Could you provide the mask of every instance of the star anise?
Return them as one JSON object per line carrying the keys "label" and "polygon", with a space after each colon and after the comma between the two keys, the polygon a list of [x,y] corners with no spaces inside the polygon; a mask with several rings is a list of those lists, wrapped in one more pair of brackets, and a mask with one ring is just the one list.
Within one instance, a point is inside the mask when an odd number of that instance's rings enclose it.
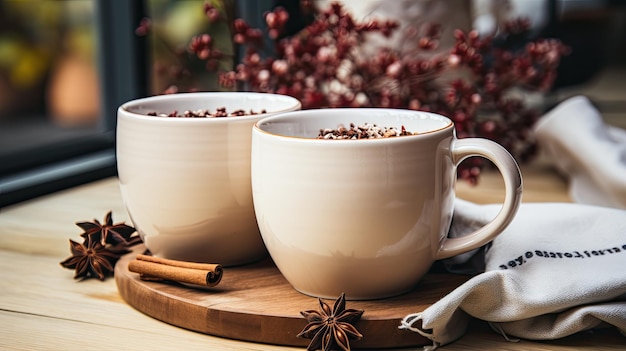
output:
{"label": "star anise", "polygon": [[106,247],[99,241],[87,239],[83,245],[70,239],[70,245],[72,256],[68,258],[60,263],[63,267],[70,269],[75,269],[75,274],[74,279],[86,279],[94,277],[103,280],[113,273],[114,266],[118,259],[124,254],[131,252],[120,245],[116,246],[110,249]]}
{"label": "star anise", "polygon": [[121,256],[130,252],[129,247],[142,242],[138,235],[132,235],[136,230],[132,227],[122,223],[113,224],[112,213],[110,210],[106,215],[102,224],[97,220],[90,222],[78,222],[75,224],[85,231],[80,236],[84,238],[83,243],[78,243],[70,239],[70,247],[72,256],[59,263],[64,267],[70,269],[75,269],[75,279],[81,279],[96,278],[103,280],[108,276],[113,274],[114,266]]}
{"label": "star anise", "polygon": [[108,243],[113,245],[117,245],[123,243],[128,244],[131,235],[135,232],[134,228],[123,223],[119,223],[113,224],[112,213],[110,210],[106,215],[102,224],[96,219],[92,222],[78,222],[75,224],[85,231],[80,235],[87,240],[89,238],[94,241],[100,241],[101,245],[104,246]]}
{"label": "star anise", "polygon": [[342,293],[340,297],[336,300],[332,309],[322,299],[318,299],[321,308],[321,312],[311,310],[300,312],[309,323],[305,327],[297,336],[299,337],[312,339],[306,350],[312,351],[321,349],[325,351],[332,350],[338,347],[346,351],[350,350],[349,339],[360,339],[364,336],[352,325],[363,315],[364,310],[346,309],[345,293]]}

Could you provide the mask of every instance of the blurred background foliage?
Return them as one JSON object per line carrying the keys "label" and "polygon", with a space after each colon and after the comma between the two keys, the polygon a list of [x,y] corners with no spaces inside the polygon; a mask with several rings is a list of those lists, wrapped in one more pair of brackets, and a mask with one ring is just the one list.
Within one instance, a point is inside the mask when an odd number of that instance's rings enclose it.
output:
{"label": "blurred background foliage", "polygon": [[[148,13],[151,24],[148,33],[153,63],[151,94],[161,94],[173,85],[177,86],[178,91],[211,91],[220,90],[216,73],[206,69],[206,62],[189,53],[187,47],[191,38],[204,33],[210,33],[216,47],[220,49],[226,57],[234,57],[235,52],[228,26],[224,21],[213,22],[209,21],[203,10],[204,3],[208,3],[233,17],[234,1],[225,0],[181,1],[148,0]],[[222,60],[219,70],[232,70],[234,60]]]}
{"label": "blurred background foliage", "polygon": [[[97,103],[97,85],[93,62],[95,43],[92,23],[93,15],[93,3],[89,1],[48,1],[26,0],[1,0],[0,5],[0,118],[13,118],[40,115],[51,109],[53,114],[62,113],[63,107],[48,99],[53,99],[53,87],[58,87],[63,75],[83,76],[83,83],[80,87],[85,94],[95,98],[84,103],[90,103],[89,109],[82,108],[80,113],[91,114],[98,110],[92,106]],[[70,66],[78,68],[73,71]],[[71,84],[77,86],[79,82]]]}

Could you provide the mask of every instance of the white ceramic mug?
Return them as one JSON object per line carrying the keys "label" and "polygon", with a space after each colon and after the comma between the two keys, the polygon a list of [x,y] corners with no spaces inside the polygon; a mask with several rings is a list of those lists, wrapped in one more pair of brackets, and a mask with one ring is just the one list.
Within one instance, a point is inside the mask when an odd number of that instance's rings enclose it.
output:
{"label": "white ceramic mug", "polygon": [[[282,95],[236,92],[212,92],[208,93],[190,93],[156,96],[128,102],[119,107],[117,125],[117,164],[122,197],[131,220],[149,250],[156,256],[189,261],[221,263],[226,266],[252,262],[267,255],[258,230],[252,203],[250,169],[251,128],[256,121],[273,114],[300,109],[301,103],[296,99]],[[207,118],[182,118],[147,116],[149,112],[166,113],[177,111],[182,114],[186,110],[208,109],[212,112],[223,106],[228,113],[240,109],[260,113],[264,108],[267,113],[243,116]]]}
{"label": "white ceramic mug", "polygon": [[[408,110],[388,109],[344,108],[296,111],[266,118],[254,124],[252,140],[252,182],[253,198],[258,224],[267,249],[280,271],[295,289],[305,294],[325,298],[335,298],[344,292],[348,299],[375,299],[397,295],[411,290],[436,260],[450,257],[477,248],[493,239],[509,224],[516,212],[521,199],[522,181],[518,166],[509,153],[501,146],[489,140],[476,138],[456,139],[452,120],[436,114]],[[452,239],[447,238],[453,212],[456,166],[468,156],[481,156],[490,160],[498,167],[504,179],[506,194],[502,210],[489,224],[466,236]],[[378,139],[344,140],[316,140],[319,130],[351,124],[374,123],[381,127],[404,127],[417,135]]]}

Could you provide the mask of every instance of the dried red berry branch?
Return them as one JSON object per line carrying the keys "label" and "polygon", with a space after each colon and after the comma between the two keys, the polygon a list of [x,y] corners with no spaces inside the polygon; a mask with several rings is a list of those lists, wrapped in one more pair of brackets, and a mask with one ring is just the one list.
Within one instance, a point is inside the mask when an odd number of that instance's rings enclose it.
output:
{"label": "dried red berry branch", "polygon": [[64,268],[75,269],[75,274],[74,278],[83,280],[91,278],[96,278],[102,280],[113,274],[115,264],[121,256],[130,252],[129,248],[142,242],[138,235],[132,235],[136,233],[136,229],[124,223],[113,223],[111,210],[105,216],[104,222],[100,223],[96,218],[93,222],[77,222],[76,225],[84,230],[80,236],[84,239],[82,243],[76,242],[70,239],[70,249],[72,255],[60,263]]}
{"label": "dried red berry branch", "polygon": [[[280,7],[264,14],[269,37],[273,39],[275,56],[264,57],[260,54],[264,44],[261,30],[250,27],[243,19],[234,19],[231,23],[233,42],[245,48],[245,54],[234,70],[219,73],[219,84],[229,90],[243,85],[247,90],[289,95],[299,99],[304,108],[361,107],[378,107],[401,108],[435,112],[450,117],[455,123],[458,137],[482,137],[491,139],[503,145],[519,161],[524,161],[535,154],[535,146],[531,129],[540,112],[525,105],[524,93],[547,91],[553,84],[561,57],[569,52],[567,48],[557,39],[526,40],[530,23],[523,19],[510,22],[503,26],[496,36],[481,36],[475,31],[454,31],[454,46],[446,51],[439,47],[441,28],[440,24],[422,24],[403,33],[408,41],[416,43],[414,49],[403,52],[385,47],[378,47],[373,54],[364,50],[371,35],[392,36],[400,27],[393,21],[373,20],[359,24],[339,3],[333,3],[328,9],[316,11],[309,1],[302,1],[302,6],[315,15],[311,23],[295,35],[283,36],[290,13]],[[192,39],[188,49],[190,53],[207,62],[207,69],[214,69],[218,65],[209,63],[229,58],[220,55],[208,33]],[[464,162],[459,169],[459,177],[473,182],[477,181],[483,161],[473,158]],[[230,21],[227,16],[213,14],[218,9],[206,4],[204,10],[212,20]],[[519,44],[523,40],[526,44],[516,48],[508,43]]]}

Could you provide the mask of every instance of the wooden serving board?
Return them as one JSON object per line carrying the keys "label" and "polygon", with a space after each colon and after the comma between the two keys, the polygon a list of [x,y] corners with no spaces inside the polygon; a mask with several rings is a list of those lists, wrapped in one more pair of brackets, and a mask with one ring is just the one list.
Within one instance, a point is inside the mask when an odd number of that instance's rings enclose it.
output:
{"label": "wooden serving board", "polygon": [[[128,270],[128,263],[143,250],[143,246],[133,252],[122,257],[115,267],[115,279],[119,292],[126,302],[138,310],[154,318],[176,326],[215,336],[254,342],[291,346],[307,346],[310,340],[296,337],[308,322],[299,313],[305,310],[319,310],[318,299],[298,292],[292,288],[269,258],[259,263],[224,269],[222,281],[215,288],[193,288],[175,283],[154,282],[139,279],[139,275]],[[413,291],[394,298],[365,301],[347,301],[346,308],[361,309],[365,311],[362,317],[354,326],[365,336],[360,340],[351,341],[352,348],[389,348],[427,345],[432,342],[415,332],[399,329],[400,320],[410,313],[420,312],[467,280],[466,276],[443,274],[427,274]],[[326,301],[332,306],[333,301]]]}

